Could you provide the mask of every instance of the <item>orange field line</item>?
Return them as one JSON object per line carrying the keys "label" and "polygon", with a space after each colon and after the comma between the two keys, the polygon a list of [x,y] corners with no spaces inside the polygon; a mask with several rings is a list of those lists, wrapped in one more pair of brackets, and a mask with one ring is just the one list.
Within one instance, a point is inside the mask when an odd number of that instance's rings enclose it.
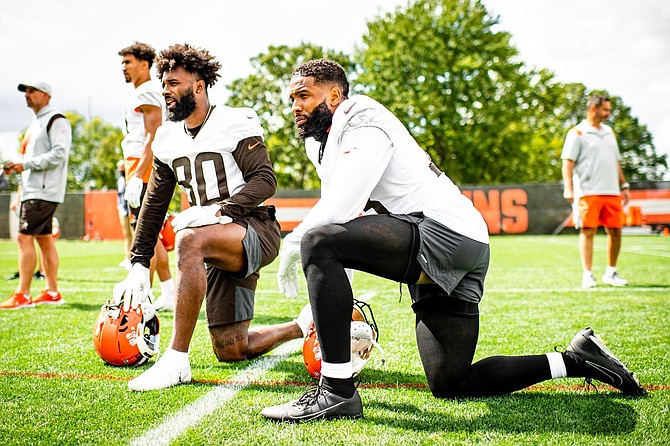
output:
{"label": "orange field line", "polygon": [[307,207],[312,208],[319,200],[319,198],[272,198],[265,200],[265,205],[273,205],[277,207],[292,208],[303,208]]}

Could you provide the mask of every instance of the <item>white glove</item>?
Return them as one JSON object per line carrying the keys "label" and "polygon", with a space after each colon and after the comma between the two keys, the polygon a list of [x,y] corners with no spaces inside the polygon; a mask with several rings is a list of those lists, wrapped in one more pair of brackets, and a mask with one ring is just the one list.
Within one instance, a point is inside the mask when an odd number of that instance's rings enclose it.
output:
{"label": "white glove", "polygon": [[132,266],[125,280],[116,284],[113,291],[114,303],[118,306],[123,299],[123,310],[128,312],[130,308],[137,309],[140,303],[144,304],[147,300],[151,287],[150,282],[150,274],[149,269],[138,263],[132,264]]}
{"label": "white glove", "polygon": [[290,298],[296,298],[298,295],[298,278],[297,273],[298,267],[298,263],[300,259],[300,239],[291,232],[284,238],[280,255],[280,261],[277,275],[278,287],[280,292]]}
{"label": "white glove", "polygon": [[136,176],[133,176],[126,185],[125,189],[124,198],[128,203],[129,206],[135,208],[139,208],[141,203],[141,196],[143,185],[142,179]]}
{"label": "white glove", "polygon": [[216,214],[221,211],[221,207],[217,204],[206,206],[192,206],[178,214],[172,221],[175,232],[179,231],[188,227],[197,227],[218,224],[227,224],[233,221],[231,217],[224,215],[217,216]]}

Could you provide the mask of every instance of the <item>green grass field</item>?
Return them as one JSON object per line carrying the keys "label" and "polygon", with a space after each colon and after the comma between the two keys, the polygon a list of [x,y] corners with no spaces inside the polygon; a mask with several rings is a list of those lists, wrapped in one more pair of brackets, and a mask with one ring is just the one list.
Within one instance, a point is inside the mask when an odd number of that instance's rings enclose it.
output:
{"label": "green grass field", "polygon": [[[670,438],[670,239],[656,236],[625,236],[618,269],[631,283],[623,290],[601,285],[591,290],[580,290],[581,275],[576,236],[504,236],[492,238],[492,262],[481,307],[480,341],[475,359],[498,354],[508,355],[544,353],[566,345],[577,331],[589,325],[602,336],[614,353],[632,369],[650,395],[633,400],[606,386],[586,390],[581,379],[552,380],[508,396],[457,400],[438,400],[427,389],[414,338],[413,319],[406,287],[399,303],[399,284],[358,273],[354,283],[357,296],[366,296],[375,311],[387,363],[382,364],[377,351],[361,374],[365,418],[287,425],[266,421],[258,414],[263,407],[297,398],[311,381],[302,364],[297,342],[255,360],[221,365],[212,354],[203,311],[190,350],[194,383],[156,392],[130,393],[126,382],[147,368],[117,368],[105,365],[95,353],[91,340],[93,322],[114,284],[126,276],[117,265],[122,256],[121,242],[80,242],[59,240],[60,266],[59,283],[66,305],[0,312],[0,445],[224,444],[229,445],[431,444],[668,445]],[[269,324],[291,320],[307,301],[303,280],[300,299],[290,300],[276,292],[276,262],[263,270],[258,292],[254,324]],[[16,281],[1,280],[16,270],[16,243],[0,240],[0,296],[4,299],[16,288]],[[597,236],[594,272],[599,279],[605,267],[605,235]],[[171,334],[173,315],[161,313],[161,347],[166,348]],[[31,293],[37,294],[43,282],[34,281]]]}

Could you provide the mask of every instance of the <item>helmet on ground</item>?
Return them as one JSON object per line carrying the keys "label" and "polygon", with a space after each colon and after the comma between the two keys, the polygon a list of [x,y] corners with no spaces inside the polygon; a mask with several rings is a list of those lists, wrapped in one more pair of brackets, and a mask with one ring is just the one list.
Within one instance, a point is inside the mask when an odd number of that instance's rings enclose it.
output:
{"label": "helmet on ground", "polygon": [[[379,333],[375,319],[369,304],[365,302],[354,299],[354,304],[352,314],[352,319],[350,331],[351,335],[351,357],[353,372],[353,376],[358,375],[369,359],[373,348],[377,347],[383,355],[383,351],[381,347],[378,343]],[[313,322],[303,342],[303,358],[306,369],[311,376],[316,379],[320,378],[321,363],[322,362],[320,345]]]}
{"label": "helmet on ground", "polygon": [[166,217],[166,218],[162,227],[159,234],[159,238],[162,243],[167,251],[173,251],[175,247],[175,241],[176,235],[174,229],[171,223],[175,216],[171,214]]}
{"label": "helmet on ground", "polygon": [[110,300],[103,305],[96,319],[93,329],[93,343],[98,354],[106,363],[116,366],[138,366],[159,353],[159,334],[160,324],[154,309],[151,305],[141,305],[135,310],[131,309],[127,312],[123,310],[123,302],[117,305]]}

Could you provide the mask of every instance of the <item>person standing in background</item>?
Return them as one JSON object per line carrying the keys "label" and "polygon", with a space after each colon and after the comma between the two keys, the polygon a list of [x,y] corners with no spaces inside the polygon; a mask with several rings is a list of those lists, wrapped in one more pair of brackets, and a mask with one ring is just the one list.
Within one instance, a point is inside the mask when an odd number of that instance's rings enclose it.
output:
{"label": "person standing in background", "polygon": [[[18,85],[18,90],[25,93],[27,106],[33,110],[35,117],[24,135],[21,146],[21,160],[17,162],[6,162],[3,166],[4,174],[20,173],[22,182],[20,197],[20,209],[18,243],[19,283],[16,291],[6,300],[0,304],[0,309],[16,309],[33,307],[38,304],[62,304],[64,301],[58,289],[57,279],[59,259],[52,233],[53,229],[53,216],[59,204],[63,202],[66,188],[68,159],[72,140],[71,125],[62,113],[50,104],[52,89],[48,83],[38,78]],[[33,299],[30,293],[30,287],[37,261],[35,240],[38,244],[46,278],[45,288]]]}
{"label": "person standing in background", "polygon": [[[622,242],[623,208],[629,201],[629,185],[624,176],[620,163],[621,157],[615,135],[611,128],[604,123],[611,115],[611,100],[602,94],[593,94],[587,100],[587,118],[569,131],[565,140],[562,153],[562,173],[564,185],[564,197],[569,204],[576,204],[576,227],[580,229],[579,248],[583,271],[582,288],[588,289],[596,286],[596,281],[592,271],[594,239],[599,225],[604,226],[607,234],[607,267],[602,279],[603,283],[619,287],[627,285],[627,280],[620,276],[617,270],[617,262]],[[576,196],[576,189],[581,190],[581,196]]]}
{"label": "person standing in background", "polygon": [[120,160],[117,164],[117,207],[121,229],[124,239],[124,260],[119,263],[119,266],[129,270],[131,265],[130,260],[130,245],[132,241],[132,236],[129,217],[130,214],[127,201],[125,199],[125,173],[124,160]]}
{"label": "person standing in background", "polygon": [[[134,84],[134,90],[127,103],[125,114],[124,137],[122,144],[125,173],[125,199],[128,203],[130,211],[130,227],[134,230],[151,173],[153,156],[152,145],[156,131],[163,121],[163,100],[160,86],[151,80],[150,71],[156,56],[154,48],[144,43],[136,42],[118,52],[122,59],[122,69],[126,82]],[[157,310],[174,310],[174,282],[170,271],[168,254],[162,243],[158,241],[155,246],[155,254],[151,261],[151,278],[154,271],[159,275],[161,294],[159,299],[153,302]]]}

